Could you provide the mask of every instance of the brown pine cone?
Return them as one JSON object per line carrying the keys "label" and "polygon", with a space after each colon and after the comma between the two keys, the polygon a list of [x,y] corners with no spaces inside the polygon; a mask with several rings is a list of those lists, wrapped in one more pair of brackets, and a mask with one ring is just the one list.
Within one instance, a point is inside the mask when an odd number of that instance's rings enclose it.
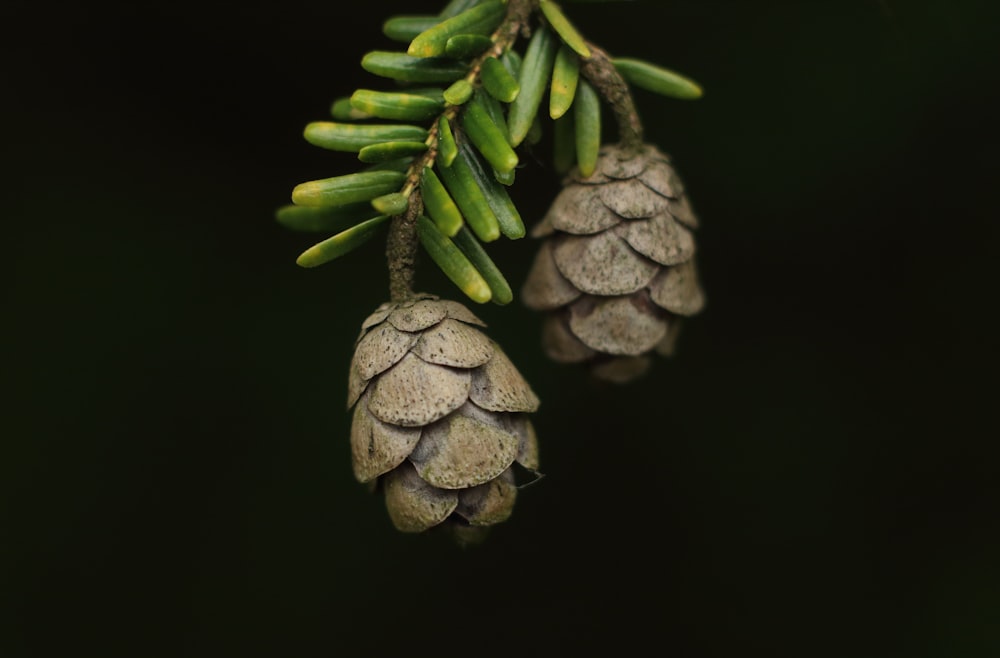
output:
{"label": "brown pine cone", "polygon": [[484,323],[460,303],[426,295],[404,303],[385,303],[363,322],[350,368],[348,409],[354,409],[351,432],[352,464],[356,479],[384,492],[388,512],[394,526],[402,532],[420,532],[439,526],[452,529],[461,541],[478,538],[479,530],[509,519],[517,495],[516,468],[538,474],[538,444],[528,413],[538,410],[539,400],[501,348],[482,331]]}
{"label": "brown pine cone", "polygon": [[682,318],[700,312],[706,300],[696,272],[694,231],[699,225],[683,187],[668,157],[650,144],[633,152],[616,145],[603,146],[594,173],[585,179],[575,172],[567,177],[560,193],[531,235],[543,239],[521,294],[527,307],[546,312],[542,340],[546,355],[560,363],[586,363],[597,378],[618,383],[630,382],[647,371],[652,351],[665,356],[673,353]]}

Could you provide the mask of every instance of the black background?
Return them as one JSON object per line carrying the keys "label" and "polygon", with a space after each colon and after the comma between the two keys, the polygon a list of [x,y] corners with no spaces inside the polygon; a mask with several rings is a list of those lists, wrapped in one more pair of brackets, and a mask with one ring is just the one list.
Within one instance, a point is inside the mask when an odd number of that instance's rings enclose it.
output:
{"label": "black background", "polygon": [[[376,243],[316,270],[299,269],[293,259],[313,238],[283,231],[272,218],[296,183],[355,170],[351,156],[316,150],[300,137],[305,122],[325,118],[332,99],[381,83],[358,66],[367,50],[399,48],[379,32],[387,16],[438,12],[435,2],[316,3],[293,0],[226,7],[188,2],[124,5],[3,3],[3,403],[0,472],[0,657],[83,656],[573,655],[588,650],[714,658],[733,655],[969,658],[1000,655],[1000,574],[997,506],[995,269],[998,244],[994,148],[998,10],[987,0],[676,1],[565,5],[581,31],[612,54],[642,58],[689,73],[707,89],[703,99],[688,103],[635,92],[649,139],[673,155],[702,218],[698,258],[710,305],[684,328],[679,353],[630,388],[596,387],[576,370],[547,363],[538,346],[539,318],[518,304],[475,308],[544,401],[536,418],[546,479],[522,492],[514,515],[477,548],[461,550],[440,537],[403,535],[392,528],[381,501],[352,480],[347,439],[346,371],[359,322],[387,296],[382,253]],[[540,217],[557,187],[542,158],[529,161],[512,190],[526,218]],[[490,250],[517,287],[536,248],[527,241],[498,243]],[[421,288],[462,299],[434,268],[424,268]]]}

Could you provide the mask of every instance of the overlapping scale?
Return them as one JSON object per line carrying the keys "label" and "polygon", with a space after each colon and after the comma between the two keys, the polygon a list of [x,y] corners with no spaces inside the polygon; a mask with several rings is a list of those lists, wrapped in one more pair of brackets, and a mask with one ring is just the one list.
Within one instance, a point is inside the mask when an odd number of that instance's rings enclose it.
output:
{"label": "overlapping scale", "polygon": [[620,295],[634,292],[647,286],[659,269],[657,264],[634,250],[616,234],[617,228],[591,236],[563,236],[554,242],[553,259],[560,272],[581,292],[596,295]]}

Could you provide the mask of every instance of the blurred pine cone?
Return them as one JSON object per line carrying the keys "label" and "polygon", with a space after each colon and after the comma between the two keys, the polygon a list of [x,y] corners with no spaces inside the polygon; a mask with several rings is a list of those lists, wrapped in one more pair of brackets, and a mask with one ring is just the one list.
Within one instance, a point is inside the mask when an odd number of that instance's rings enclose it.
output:
{"label": "blurred pine cone", "polygon": [[706,303],[695,265],[695,239],[692,231],[699,225],[680,181],[668,157],[650,144],[637,151],[611,145],[602,147],[594,174],[583,179],[576,170],[565,179],[563,188],[531,235],[544,238],[524,285],[521,297],[529,308],[546,312],[542,338],[544,350],[551,359],[565,363],[587,363],[597,378],[618,383],[630,382],[648,370],[651,351],[666,356],[673,353],[682,318],[698,313]]}
{"label": "blurred pine cone", "polygon": [[517,495],[516,470],[537,475],[539,446],[527,413],[536,411],[540,401],[501,348],[483,333],[484,323],[460,303],[425,295],[402,303],[385,303],[363,322],[350,369],[348,409],[354,408],[351,432],[352,466],[357,480],[383,492],[391,521],[402,532],[420,532],[437,526],[452,531],[461,542],[480,540],[487,527],[509,519]]}

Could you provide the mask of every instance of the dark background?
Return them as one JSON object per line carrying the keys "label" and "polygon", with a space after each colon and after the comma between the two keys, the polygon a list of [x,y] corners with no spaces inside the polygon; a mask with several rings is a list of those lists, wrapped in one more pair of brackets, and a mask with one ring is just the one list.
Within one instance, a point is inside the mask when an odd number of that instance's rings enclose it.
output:
{"label": "dark background", "polygon": [[[324,118],[333,98],[382,83],[358,66],[367,50],[399,48],[380,35],[381,22],[392,14],[435,13],[443,2],[288,2],[225,7],[191,2],[123,5],[4,2],[3,109],[3,405],[0,457],[0,657],[99,656],[572,655],[588,650],[714,658],[734,655],[975,658],[1000,655],[996,422],[996,179],[991,135],[997,118],[997,4],[986,0],[654,1],[565,5],[581,31],[614,55],[639,57],[686,72],[705,86],[704,99],[688,103],[635,92],[649,138],[673,155],[702,218],[698,256],[710,305],[684,329],[678,355],[629,388],[595,387],[576,370],[547,363],[538,346],[539,318],[518,305],[476,308],[544,401],[536,418],[546,479],[522,492],[514,515],[477,548],[461,550],[440,537],[403,535],[392,528],[381,500],[354,482],[349,463],[346,371],[359,322],[387,296],[382,251],[376,243],[315,271],[293,263],[312,238],[283,231],[272,218],[296,183],[355,170],[352,156],[316,150],[300,137],[305,122]],[[524,216],[537,219],[553,196],[556,180],[541,161],[528,163],[513,189]],[[525,241],[490,248],[515,286],[521,283],[536,246]],[[462,299],[434,269],[423,269],[421,288]]]}

